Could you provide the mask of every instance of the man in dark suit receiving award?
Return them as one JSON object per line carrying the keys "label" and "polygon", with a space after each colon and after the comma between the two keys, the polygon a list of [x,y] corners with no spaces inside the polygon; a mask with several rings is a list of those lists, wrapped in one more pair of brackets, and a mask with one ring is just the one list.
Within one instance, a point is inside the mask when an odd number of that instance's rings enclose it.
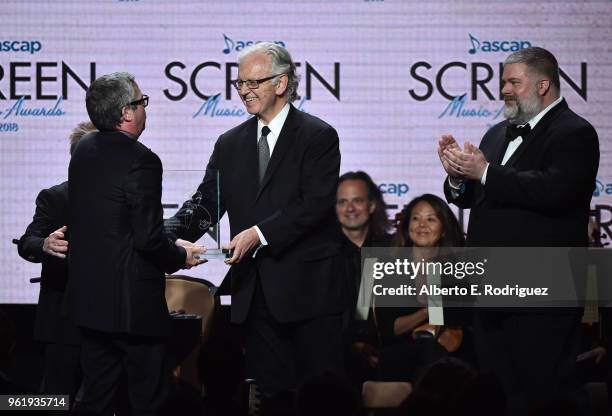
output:
{"label": "man in dark suit receiving award", "polygon": [[[306,375],[341,366],[341,313],[345,307],[345,291],[339,252],[340,231],[334,216],[335,192],[340,166],[339,140],[336,131],[322,120],[298,110],[290,104],[297,96],[298,79],[295,66],[286,48],[270,43],[259,43],[242,51],[239,57],[238,79],[233,82],[248,112],[255,116],[220,136],[215,145],[207,167],[207,174],[193,199],[185,204],[165,226],[176,236],[191,241],[197,240],[205,230],[198,228],[199,218],[188,217],[207,211],[213,214],[207,220],[216,224],[217,202],[220,202],[220,214],[229,213],[232,257],[227,261],[231,265],[232,319],[235,323],[244,323],[247,335],[247,363],[255,375],[257,384],[267,398],[292,388]],[[219,171],[221,198],[217,201],[214,175],[208,174],[212,170]],[[193,203],[207,209],[193,210]]]}
{"label": "man in dark suit receiving award", "polygon": [[[438,151],[442,164],[448,175],[443,186],[447,199],[461,208],[471,208],[467,237],[468,245],[475,247],[579,247],[588,245],[587,228],[590,203],[599,161],[598,137],[592,125],[572,111],[560,94],[559,68],[555,57],[543,48],[531,47],[513,53],[506,59],[502,78],[506,120],[492,127],[484,136],[478,149],[468,141],[462,150],[451,135],[441,136]],[[536,402],[572,390],[572,375],[578,351],[580,314],[574,311],[520,310],[502,312],[480,311],[476,329],[477,346],[483,369],[497,372],[505,388],[513,414],[520,414]]]}
{"label": "man in dark suit receiving award", "polygon": [[81,328],[82,347],[83,397],[74,407],[79,410],[108,415],[113,414],[112,403],[122,372],[126,373],[130,401],[135,415],[151,415],[164,396],[169,376],[165,371],[165,346],[170,327],[170,320],[165,298],[165,272],[200,264],[193,254],[202,252],[201,248],[177,246],[164,235],[161,200],[162,164],[157,155],[137,141],[145,126],[148,97],[142,94],[132,75],[125,73],[114,73],[97,78],[86,92],[86,107],[91,120],[100,131],[88,135],[81,140],[72,156],[69,168],[69,217],[70,243],[68,267],[69,274],[66,305],[73,322]]}
{"label": "man in dark suit receiving award", "polygon": [[[61,311],[68,277],[67,260],[68,242],[64,239],[67,233],[68,211],[68,182],[66,181],[41,191],[36,199],[36,210],[32,221],[19,241],[18,246],[19,255],[30,262],[42,263],[40,287],[34,330],[34,338],[44,344],[44,360],[43,377],[39,392],[49,394],[68,394],[73,398],[80,386],[81,373],[80,368],[80,341],[77,328]],[[97,130],[91,122],[80,122],[70,136],[70,154],[72,154],[78,142],[84,135]]]}

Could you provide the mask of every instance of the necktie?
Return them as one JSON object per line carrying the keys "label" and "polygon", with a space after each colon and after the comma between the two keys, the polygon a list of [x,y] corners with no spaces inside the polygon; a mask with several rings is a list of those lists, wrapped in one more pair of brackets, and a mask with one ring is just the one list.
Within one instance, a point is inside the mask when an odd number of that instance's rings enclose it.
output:
{"label": "necktie", "polygon": [[270,159],[270,149],[267,140],[267,136],[270,132],[269,127],[265,126],[262,129],[262,134],[258,141],[258,149],[259,171],[259,180],[260,184],[262,183],[268,163]]}
{"label": "necktie", "polygon": [[520,127],[516,125],[508,124],[506,131],[506,137],[508,142],[513,140],[520,136],[525,140],[530,133],[531,129],[530,124],[525,124],[524,126]]}

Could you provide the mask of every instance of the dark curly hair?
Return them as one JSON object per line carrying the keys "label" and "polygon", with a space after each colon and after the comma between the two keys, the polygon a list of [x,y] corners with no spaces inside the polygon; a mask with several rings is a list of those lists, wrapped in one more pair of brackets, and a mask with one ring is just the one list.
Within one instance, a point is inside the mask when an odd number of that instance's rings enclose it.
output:
{"label": "dark curly hair", "polygon": [[418,203],[423,201],[429,203],[435,211],[437,217],[442,224],[442,234],[438,245],[442,247],[460,247],[465,246],[465,237],[454,214],[446,202],[440,198],[432,194],[425,194],[411,200],[409,204],[402,210],[402,218],[398,226],[397,232],[394,238],[394,246],[405,247],[410,247],[414,245],[409,236],[409,226],[412,211]]}

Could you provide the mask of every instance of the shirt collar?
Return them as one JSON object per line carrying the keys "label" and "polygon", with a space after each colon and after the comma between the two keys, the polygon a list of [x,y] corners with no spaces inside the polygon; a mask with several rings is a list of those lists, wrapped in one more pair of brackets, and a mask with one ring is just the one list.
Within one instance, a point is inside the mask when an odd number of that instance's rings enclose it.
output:
{"label": "shirt collar", "polygon": [[531,126],[531,130],[533,130],[537,124],[551,109],[557,105],[564,99],[561,95],[560,97],[544,109],[534,117],[527,123]]}
{"label": "shirt collar", "polygon": [[[273,135],[277,138],[280,136],[280,133],[288,115],[290,108],[290,104],[286,103],[279,113],[272,119],[268,125],[268,127]],[[257,137],[261,136],[262,129],[265,124],[258,118],[258,132]]]}

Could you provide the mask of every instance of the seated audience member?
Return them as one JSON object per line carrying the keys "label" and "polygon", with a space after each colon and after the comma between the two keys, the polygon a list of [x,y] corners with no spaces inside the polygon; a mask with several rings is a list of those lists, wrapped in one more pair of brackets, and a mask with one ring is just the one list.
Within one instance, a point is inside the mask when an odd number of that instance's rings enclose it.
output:
{"label": "seated audience member", "polygon": [[366,321],[354,321],[355,312],[361,280],[361,247],[390,246],[391,236],[388,232],[390,226],[382,193],[367,173],[361,171],[344,173],[339,179],[336,197],[336,214],[345,238],[343,248],[345,260],[345,273],[349,280],[350,300],[345,316],[346,340],[348,352],[346,352],[347,368],[350,378],[358,384],[372,378],[378,357],[377,349],[378,341],[371,317]]}
{"label": "seated audience member", "polygon": [[391,225],[387,217],[386,206],[382,193],[368,174],[362,171],[344,173],[339,179],[336,197],[336,213],[344,235],[355,246],[357,253],[362,246],[388,246],[391,240],[391,236],[388,232]]}
{"label": "seated audience member", "polygon": [[[33,337],[44,344],[44,362],[43,377],[40,389],[41,393],[56,394],[68,394],[73,398],[80,385],[79,338],[76,326],[61,313],[61,309],[68,276],[66,256],[68,248],[67,236],[68,206],[68,181],[41,191],[36,199],[36,208],[33,220],[18,243],[18,251],[20,256],[29,262],[42,263],[40,289]],[[86,134],[97,130],[91,122],[80,122],[69,137],[70,147],[71,155],[80,139]]]}
{"label": "seated audience member", "polygon": [[[425,299],[420,299],[424,306],[415,308],[375,307],[376,326],[380,335],[382,345],[379,362],[379,376],[385,381],[412,381],[419,369],[447,355],[447,350],[442,345],[442,331],[448,330],[447,334],[457,342],[468,341],[462,332],[442,327],[433,328],[436,336],[417,336],[415,329],[429,324],[428,310]],[[402,216],[393,245],[400,247],[412,247],[415,251],[419,250],[418,258],[435,257],[438,247],[459,247],[465,244],[464,236],[456,218],[446,203],[438,197],[430,194],[426,194],[412,200],[402,212]],[[462,356],[467,347],[461,345],[455,354]],[[448,315],[445,310],[444,319],[448,321]],[[418,334],[429,334],[425,331]]]}

